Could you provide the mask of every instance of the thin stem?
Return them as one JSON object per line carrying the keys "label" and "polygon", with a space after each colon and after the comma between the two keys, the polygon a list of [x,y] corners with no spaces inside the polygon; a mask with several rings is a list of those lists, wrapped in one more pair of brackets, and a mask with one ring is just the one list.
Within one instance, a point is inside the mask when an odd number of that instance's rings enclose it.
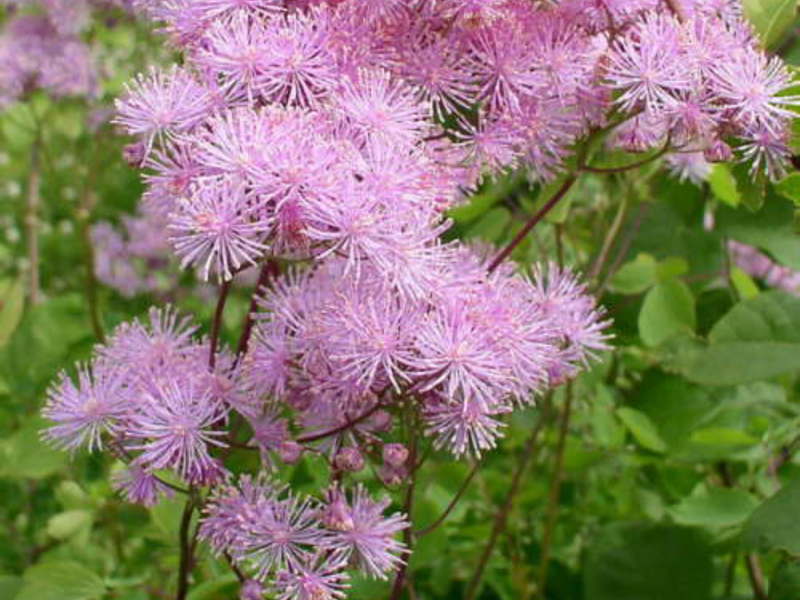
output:
{"label": "thin stem", "polygon": [[193,547],[189,538],[189,531],[192,517],[195,507],[195,500],[191,496],[187,501],[182,515],[179,532],[180,558],[177,589],[175,600],[185,600],[188,594],[189,582],[189,576],[193,559],[192,554]]}
{"label": "thin stem", "polygon": [[562,224],[556,224],[555,229],[555,235],[556,257],[559,268],[563,269],[565,260],[564,251],[564,243],[563,239],[564,229]]}
{"label": "thin stem", "polygon": [[674,13],[678,20],[682,22],[686,20],[686,16],[683,8],[680,3],[681,0],[665,0],[667,7]]}
{"label": "thin stem", "polygon": [[222,320],[225,306],[230,289],[232,280],[228,280],[222,283],[212,325],[211,334],[209,345],[209,370],[214,371],[216,364],[216,356],[219,336],[222,324]]}
{"label": "thin stem", "polygon": [[442,514],[431,524],[415,532],[415,536],[420,537],[428,534],[432,532],[442,525],[456,507],[467,490],[471,482],[477,473],[483,461],[478,460],[475,464],[460,487],[456,494]]}
{"label": "thin stem", "polygon": [[28,281],[29,297],[31,304],[39,303],[40,295],[39,254],[38,231],[41,178],[41,165],[40,154],[41,139],[38,131],[31,147],[30,162],[28,178],[27,202],[25,222],[27,235],[28,263]]}
{"label": "thin stem", "polygon": [[300,436],[296,441],[301,444],[309,443],[330,437],[347,430],[367,419],[380,409],[382,405],[379,401],[376,404],[356,418],[352,419],[341,425],[331,429],[316,433],[308,434],[304,436]]}
{"label": "thin stem", "polygon": [[600,252],[597,257],[589,273],[588,278],[591,281],[596,281],[599,277],[608,260],[609,256],[622,228],[628,208],[629,202],[627,194],[623,194],[622,200],[619,204],[614,220],[603,241]]}
{"label": "thin stem", "polygon": [[748,575],[754,595],[757,600],[768,600],[767,589],[763,572],[757,553],[750,553],[745,556],[745,562],[747,569]]}
{"label": "thin stem", "polygon": [[86,295],[92,329],[97,339],[101,344],[105,343],[105,334],[99,307],[98,294],[98,282],[95,267],[95,253],[93,243],[91,238],[90,217],[92,202],[91,192],[88,192],[77,212],[77,218],[80,237],[84,245],[86,278]]}
{"label": "thin stem", "polygon": [[247,579],[247,577],[235,563],[229,552],[225,551],[223,554],[231,569],[233,571],[240,583],[244,583]]}
{"label": "thin stem", "polygon": [[257,308],[257,303],[260,291],[266,286],[271,277],[277,276],[279,272],[278,264],[273,260],[268,260],[262,267],[254,290],[252,295],[250,305],[244,323],[236,352],[236,362],[247,352],[254,324],[253,316]]}
{"label": "thin stem", "polygon": [[567,435],[569,430],[569,424],[572,412],[573,390],[572,381],[566,383],[565,394],[565,404],[562,412],[553,473],[550,488],[545,525],[541,548],[541,560],[538,583],[539,590],[544,594],[546,587],[552,541],[559,510],[559,502],[561,486],[564,475],[564,459]]}
{"label": "thin stem", "polygon": [[509,490],[502,505],[496,514],[493,527],[486,545],[464,595],[464,600],[474,600],[478,592],[483,574],[500,536],[506,526],[508,517],[519,490],[523,476],[528,467],[536,458],[539,448],[537,442],[541,431],[545,422],[550,400],[547,398],[543,407],[542,412],[519,457]]}
{"label": "thin stem", "polygon": [[633,223],[625,235],[617,252],[616,256],[608,269],[602,282],[599,284],[597,292],[598,296],[602,294],[612,278],[622,264],[630,249],[640,229],[646,215],[649,210],[649,205],[644,204],[640,204],[638,212]]}
{"label": "thin stem", "polygon": [[[122,460],[126,465],[130,465],[133,461],[133,457],[121,443],[110,442],[110,447],[112,454]],[[157,475],[153,474],[153,476],[158,482],[179,493],[186,495],[190,495],[190,490],[173,484],[165,480]]]}
{"label": "thin stem", "polygon": [[[756,553],[749,553],[744,556],[745,563],[753,594],[756,600],[768,600],[768,595],[764,577],[759,558]],[[728,463],[724,462],[720,462],[716,466],[719,475],[724,486],[728,488],[734,488],[736,484],[735,478]]]}
{"label": "thin stem", "polygon": [[509,244],[497,255],[488,268],[488,272],[493,272],[519,245],[530,232],[566,195],[578,179],[575,175],[570,175],[565,180],[562,185],[553,196],[523,227]]}
{"label": "thin stem", "polygon": [[[393,585],[390,600],[399,600],[403,590],[407,583],[408,567],[408,557],[400,566],[397,572]],[[404,512],[410,520],[413,509],[414,494],[416,483],[416,469],[409,472],[409,482],[406,491],[404,506]],[[417,452],[418,448],[414,425],[412,422],[409,428],[410,436],[408,464],[414,465],[417,461]],[[409,556],[413,547],[414,537],[410,524],[403,532],[404,543],[405,543]]]}
{"label": "thin stem", "polygon": [[655,154],[624,166],[603,168],[604,167],[593,167],[589,165],[582,165],[578,168],[582,171],[598,174],[612,174],[621,173],[639,168],[648,164],[660,158],[670,150],[671,140],[668,138],[664,146]]}

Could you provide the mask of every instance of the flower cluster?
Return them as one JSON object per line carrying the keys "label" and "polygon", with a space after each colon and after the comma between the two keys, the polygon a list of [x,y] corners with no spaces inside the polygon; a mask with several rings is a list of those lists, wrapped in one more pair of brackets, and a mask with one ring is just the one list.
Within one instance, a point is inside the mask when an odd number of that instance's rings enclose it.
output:
{"label": "flower cluster", "polygon": [[220,553],[225,552],[238,564],[252,566],[255,581],[268,581],[279,598],[343,598],[342,590],[348,586],[346,568],[349,562],[368,576],[383,579],[401,563],[406,549],[394,536],[409,525],[400,513],[384,517],[389,500],[373,501],[362,486],[357,486],[349,497],[335,484],[327,491],[322,501],[307,498],[302,500],[288,492],[282,487],[262,478],[256,481],[243,475],[237,487],[225,486],[216,490],[199,533]]}
{"label": "flower cluster", "polygon": [[[12,15],[0,33],[0,107],[24,96],[35,89],[43,89],[55,96],[87,96],[95,93],[97,76],[89,47],[80,39],[80,33],[87,27],[92,8],[107,9],[115,6],[128,9],[132,8],[127,0],[1,0],[0,5],[7,6]],[[40,8],[39,12],[31,13],[23,12],[29,5]]]}
{"label": "flower cluster", "polygon": [[94,263],[97,279],[126,297],[142,293],[164,291],[166,282],[162,280],[167,276],[166,272],[172,265],[170,247],[165,231],[166,225],[166,216],[159,214],[147,205],[141,205],[138,214],[123,218],[123,234],[109,222],[99,222],[92,226],[91,235],[95,259]]}
{"label": "flower cluster", "polygon": [[[389,501],[372,501],[364,487],[346,488],[345,477],[373,462],[384,485],[400,484],[416,470],[419,436],[459,456],[492,449],[503,428],[502,416],[576,375],[606,343],[604,314],[571,272],[551,264],[525,273],[477,248],[441,240],[450,225],[445,213],[488,175],[521,166],[536,180],[549,180],[571,169],[588,168],[590,134],[604,135],[613,147],[642,153],[662,148],[679,167],[685,156],[707,160],[749,159],[755,169],[779,175],[786,150],[790,77],[781,63],[764,57],[733,1],[683,2],[680,16],[658,0],[369,0],[133,0],[135,5],[158,22],[185,56],[181,64],[140,74],[118,102],[116,123],[135,138],[125,155],[146,172],[145,212],[163,218],[163,234],[184,265],[220,282],[220,315],[229,285],[244,272],[260,273],[251,313],[235,353],[218,347],[218,328],[205,340],[171,310],[152,310],[149,324],[122,325],[75,382],[65,376],[51,391],[45,414],[56,423],[46,435],[67,448],[107,446],[131,466],[116,482],[130,499],[149,504],[172,487],[157,472],[168,468],[190,488],[211,487],[200,534],[252,577],[242,589],[242,598],[258,598],[265,589],[283,599],[342,598],[350,566],[377,578],[401,567],[406,550],[394,535],[407,526],[405,515],[383,516]],[[223,460],[236,445],[259,452],[267,469],[312,455],[329,464],[332,485],[317,499],[296,496],[263,477],[233,479]],[[240,442],[243,422],[252,435]]]}
{"label": "flower cluster", "polygon": [[[334,429],[374,409],[392,409],[402,398],[417,398],[421,421],[439,445],[457,454],[478,453],[493,446],[502,426],[497,416],[511,411],[516,403],[528,404],[539,393],[573,376],[595,351],[605,348],[604,323],[592,300],[571,274],[553,266],[529,279],[504,268],[487,275],[486,267],[470,250],[457,246],[442,250],[442,267],[435,273],[428,296],[414,299],[392,291],[379,269],[365,264],[356,274],[342,256],[282,280],[262,302],[264,311],[252,344],[242,363],[242,376],[253,393],[247,396],[248,405],[236,407],[243,413],[257,415],[276,400],[291,404],[299,413],[297,419],[313,432]],[[347,446],[369,441],[373,434],[369,422],[326,438],[327,449],[334,453]]]}

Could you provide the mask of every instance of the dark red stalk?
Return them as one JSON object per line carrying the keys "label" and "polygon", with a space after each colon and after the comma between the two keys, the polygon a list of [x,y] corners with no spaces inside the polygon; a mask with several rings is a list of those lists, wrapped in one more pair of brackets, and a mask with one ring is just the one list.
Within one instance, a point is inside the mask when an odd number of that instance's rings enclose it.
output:
{"label": "dark red stalk", "polygon": [[247,351],[252,333],[254,322],[253,315],[257,308],[258,297],[261,291],[268,283],[271,279],[280,274],[279,266],[275,260],[270,259],[262,266],[257,283],[253,292],[241,335],[237,346],[236,355],[237,364],[240,359]]}
{"label": "dark red stalk", "polygon": [[577,180],[576,175],[570,175],[554,195],[525,225],[518,233],[512,241],[497,255],[488,268],[488,272],[490,273],[497,269],[502,262],[514,251],[530,232],[564,197],[570,190]]}
{"label": "dark red stalk", "polygon": [[232,280],[229,280],[222,283],[212,325],[210,341],[209,356],[209,368],[213,373],[216,363],[216,356],[218,343],[226,301],[229,293]]}

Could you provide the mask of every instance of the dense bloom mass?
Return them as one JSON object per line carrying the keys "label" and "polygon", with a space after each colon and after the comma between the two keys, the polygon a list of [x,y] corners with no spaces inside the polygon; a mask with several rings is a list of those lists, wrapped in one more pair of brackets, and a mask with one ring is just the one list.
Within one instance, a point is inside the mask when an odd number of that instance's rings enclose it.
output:
{"label": "dense bloom mass", "polygon": [[[106,11],[114,7],[132,10],[131,0],[0,0],[0,6],[6,6],[11,16],[0,30],[0,108],[37,89],[42,89],[55,96],[87,96],[97,93],[97,71],[90,48],[82,39],[80,35],[89,24],[91,10]],[[40,10],[28,12],[29,7]]]}
{"label": "dense bloom mass", "polygon": [[[343,598],[351,568],[380,579],[401,567],[408,551],[396,536],[409,525],[405,514],[386,514],[390,500],[374,500],[364,485],[348,486],[347,476],[379,461],[378,475],[385,486],[398,485],[418,468],[417,440],[402,436],[418,428],[433,445],[458,457],[492,449],[504,428],[504,416],[573,377],[607,344],[605,315],[573,273],[552,263],[521,272],[481,248],[443,240],[450,224],[446,213],[492,174],[521,167],[533,182],[547,182],[573,168],[587,168],[587,136],[600,133],[615,150],[665,153],[679,175],[690,176],[709,161],[743,159],[757,172],[780,175],[787,152],[791,77],[778,59],[766,59],[734,2],[683,2],[680,16],[658,0],[532,2],[528,0],[134,0],[185,54],[181,65],[140,74],[118,101],[117,125],[136,138],[125,155],[148,174],[142,217],[156,224],[152,245],[168,243],[184,265],[222,283],[220,310],[231,281],[260,271],[252,309],[235,353],[219,344],[217,328],[207,340],[171,309],[152,310],[149,322],[121,325],[75,385],[66,375],[52,390],[46,414],[56,422],[46,436],[67,447],[108,445],[130,468],[116,483],[128,498],[147,504],[170,489],[157,475],[167,468],[193,489],[210,486],[201,536],[248,575],[242,598],[271,593],[282,600]],[[330,466],[331,484],[316,497],[292,493],[265,475],[233,477],[224,460],[236,445],[259,452],[266,471],[310,455]],[[138,235],[123,243],[95,229],[110,247],[134,243]],[[243,422],[253,434],[239,442]]]}

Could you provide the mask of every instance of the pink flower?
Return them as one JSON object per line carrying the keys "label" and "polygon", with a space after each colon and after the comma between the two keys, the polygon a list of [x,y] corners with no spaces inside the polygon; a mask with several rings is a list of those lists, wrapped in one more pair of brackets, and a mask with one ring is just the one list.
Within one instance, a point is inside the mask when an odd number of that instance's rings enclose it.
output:
{"label": "pink flower", "polygon": [[248,198],[244,186],[224,179],[207,180],[204,185],[196,187],[189,196],[178,203],[178,210],[170,215],[169,229],[173,234],[170,239],[184,267],[195,264],[199,265],[201,277],[207,281],[210,272],[215,272],[219,280],[230,280],[237,271],[247,265],[254,265],[268,248],[264,242],[271,232],[272,221],[262,215],[259,206],[254,198]]}
{"label": "pink flower", "polygon": [[129,134],[143,137],[149,151],[157,137],[170,136],[191,130],[198,125],[210,114],[214,107],[214,101],[209,91],[184,69],[175,66],[167,72],[152,68],[148,76],[139,75],[135,81],[126,87],[126,95],[116,103],[118,114],[114,122],[124,127]]}

